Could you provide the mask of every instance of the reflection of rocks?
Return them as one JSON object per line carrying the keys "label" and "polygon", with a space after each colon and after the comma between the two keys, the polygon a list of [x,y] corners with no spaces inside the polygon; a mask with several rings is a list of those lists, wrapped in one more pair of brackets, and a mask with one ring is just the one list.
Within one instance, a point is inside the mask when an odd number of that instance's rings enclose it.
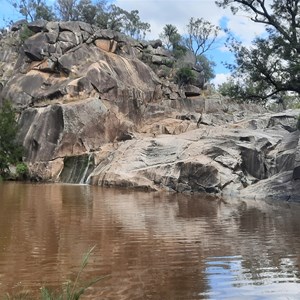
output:
{"label": "reflection of rocks", "polygon": [[[271,280],[276,281],[276,286],[288,287],[299,282],[299,204],[250,200],[228,202],[201,194],[193,195],[162,193],[150,193],[76,185],[27,184],[5,183],[0,186],[1,201],[6,207],[0,210],[1,230],[5,234],[2,240],[6,252],[2,256],[0,276],[5,269],[5,276],[1,277],[0,293],[2,294],[19,282],[26,282],[26,287],[40,292],[38,287],[45,282],[52,286],[59,286],[69,278],[71,271],[77,272],[80,259],[90,245],[97,245],[91,256],[91,260],[86,269],[88,279],[109,274],[109,278],[87,290],[85,295],[92,300],[100,297],[110,299],[146,299],[146,294],[148,299],[192,299],[196,294],[205,299],[211,293],[218,292],[218,288],[207,284],[212,280],[222,280],[222,286],[232,284],[228,292],[258,293],[258,283],[261,288],[266,282],[269,289]],[[299,294],[299,289],[289,290],[291,296]],[[272,285],[272,295],[281,295],[277,288],[274,294]],[[38,262],[43,262],[43,269]],[[36,237],[32,241],[32,233]],[[22,239],[22,247],[18,246]]]}

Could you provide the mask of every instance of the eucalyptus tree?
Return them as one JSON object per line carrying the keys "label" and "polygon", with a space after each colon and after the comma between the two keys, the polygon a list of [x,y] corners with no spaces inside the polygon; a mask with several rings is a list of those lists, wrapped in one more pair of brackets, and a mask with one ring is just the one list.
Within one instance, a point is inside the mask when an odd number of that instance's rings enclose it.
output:
{"label": "eucalyptus tree", "polygon": [[25,19],[29,22],[35,21],[35,20],[39,19],[43,19],[49,21],[54,20],[55,18],[55,14],[51,6],[47,5],[46,1],[44,0],[9,0],[9,2]]}
{"label": "eucalyptus tree", "polygon": [[216,65],[216,63],[212,60],[208,58],[203,54],[198,56],[197,55],[197,60],[196,65],[197,69],[201,71],[203,74],[203,75],[205,82],[207,82],[216,77],[215,76],[214,68]]}
{"label": "eucalyptus tree", "polygon": [[142,22],[140,18],[138,10],[127,11],[113,4],[107,7],[109,8],[105,11],[105,15],[104,17],[106,24],[103,24],[107,29],[109,29],[121,32],[139,40],[145,38],[146,33],[150,31],[150,24],[146,22]]}
{"label": "eucalyptus tree", "polygon": [[[300,0],[275,0],[271,1],[263,0],[220,0],[215,3],[222,8],[230,7],[234,15],[240,12],[247,15],[253,22],[263,24],[266,30],[266,34],[255,39],[250,48],[235,40],[231,41],[230,46],[235,56],[235,63],[229,66],[233,72],[236,84],[239,85],[239,90],[242,91],[242,97],[248,96],[248,98],[255,100],[265,100],[271,96],[291,91],[300,94],[300,88]],[[250,88],[245,82],[250,84]],[[238,79],[243,77],[243,80]]]}
{"label": "eucalyptus tree", "polygon": [[77,0],[56,0],[55,6],[58,13],[59,19],[63,21],[73,21],[77,19],[77,6],[79,1]]}
{"label": "eucalyptus tree", "polygon": [[187,26],[187,35],[184,40],[184,43],[187,48],[194,53],[196,59],[206,52],[211,49],[217,38],[220,28],[201,18],[191,18]]}
{"label": "eucalyptus tree", "polygon": [[103,10],[102,5],[98,5],[98,3],[94,4],[91,0],[80,0],[74,9],[74,19],[85,22],[91,24],[95,24],[96,20],[97,17],[102,10]]}
{"label": "eucalyptus tree", "polygon": [[177,27],[171,24],[167,24],[163,27],[163,31],[159,36],[163,43],[165,45],[168,50],[173,49],[178,45],[181,40],[181,36],[178,31]]}

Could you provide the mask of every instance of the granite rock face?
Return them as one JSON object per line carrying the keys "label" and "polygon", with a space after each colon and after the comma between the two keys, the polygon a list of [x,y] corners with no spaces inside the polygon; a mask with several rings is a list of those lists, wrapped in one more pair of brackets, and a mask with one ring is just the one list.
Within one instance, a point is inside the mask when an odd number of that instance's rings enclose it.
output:
{"label": "granite rock face", "polygon": [[[202,192],[230,197],[271,198],[300,201],[300,148],[298,124],[299,110],[271,113],[255,105],[231,103],[217,95],[206,97],[201,96],[203,84],[200,77],[188,86],[180,87],[168,76],[173,72],[171,66],[176,61],[170,52],[163,49],[160,41],[141,43],[119,33],[100,29],[81,22],[48,22],[38,21],[27,25],[33,33],[21,47],[13,43],[19,29],[9,33],[10,40],[2,41],[0,59],[1,82],[0,99],[11,99],[19,113],[20,137],[25,149],[25,158],[33,178],[43,180],[93,184],[103,186],[113,186],[151,190],[163,190],[184,193]],[[186,63],[192,63],[192,58],[187,56]]]}
{"label": "granite rock face", "polygon": [[[34,34],[26,39],[20,49],[19,57],[15,61],[14,69],[9,68],[10,76],[4,76],[5,81],[0,98],[12,100],[18,108],[23,109],[29,106],[34,106],[46,100],[60,100],[69,101],[96,96],[118,102],[120,109],[127,113],[124,103],[129,100],[137,105],[145,104],[154,100],[159,93],[167,99],[171,98],[177,100],[183,92],[176,88],[174,92],[170,85],[161,81],[151,68],[142,61],[146,53],[153,59],[157,57],[163,57],[155,65],[162,66],[174,60],[170,53],[163,49],[160,43],[140,43],[119,33],[108,30],[103,30],[82,22],[51,22],[37,21],[26,25]],[[8,54],[4,50],[0,60],[5,65]],[[17,33],[12,31],[13,38],[17,41]],[[128,107],[130,112],[132,107]]]}
{"label": "granite rock face", "polygon": [[[221,194],[228,197],[273,198],[287,200],[299,200],[299,166],[295,159],[296,152],[299,151],[299,131],[294,127],[295,131],[291,132],[286,131],[283,126],[293,120],[296,126],[298,112],[287,112],[283,114],[265,115],[262,120],[258,115],[246,120],[226,123],[218,126],[201,125],[197,128],[177,135],[163,135],[127,141],[120,145],[117,150],[111,149],[107,155],[110,157],[108,164],[105,158],[92,173],[90,177],[90,183],[106,186],[130,186],[154,190],[166,190],[180,192],[201,192]],[[261,121],[261,125],[255,129],[251,128],[254,121]],[[270,126],[270,120],[279,121],[280,126]],[[130,156],[130,165],[127,161]]]}

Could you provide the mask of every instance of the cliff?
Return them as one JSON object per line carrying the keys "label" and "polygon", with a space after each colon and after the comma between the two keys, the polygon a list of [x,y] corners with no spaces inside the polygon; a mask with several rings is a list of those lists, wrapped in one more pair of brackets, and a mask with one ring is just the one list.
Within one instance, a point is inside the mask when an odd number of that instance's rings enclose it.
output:
{"label": "cliff", "polygon": [[179,64],[171,53],[162,48],[160,41],[139,42],[119,33],[100,29],[81,22],[48,22],[39,21],[27,25],[33,34],[20,43],[18,30],[8,33],[1,41],[0,61],[1,99],[10,99],[19,111],[20,137],[26,151],[25,158],[33,178],[42,180],[137,188],[148,190],[164,190],[180,192],[201,192],[248,197],[264,198],[268,197],[289,200],[300,200],[300,146],[297,126],[299,111],[290,111],[274,114],[252,105],[231,103],[216,95],[206,97],[202,95],[203,81],[199,72],[195,71],[195,78],[191,85],[179,86],[173,81],[178,65],[190,65],[194,62],[187,54]]}

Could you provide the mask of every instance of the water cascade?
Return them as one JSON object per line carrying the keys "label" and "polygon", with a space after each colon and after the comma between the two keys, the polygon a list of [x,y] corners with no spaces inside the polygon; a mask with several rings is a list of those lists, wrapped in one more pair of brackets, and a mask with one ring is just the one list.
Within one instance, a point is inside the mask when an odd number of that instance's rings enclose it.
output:
{"label": "water cascade", "polygon": [[64,167],[60,175],[60,181],[66,183],[74,183],[83,184],[87,182],[87,179],[93,169],[94,164],[93,159],[93,155],[91,154],[82,154],[84,155],[66,157],[64,160]]}

